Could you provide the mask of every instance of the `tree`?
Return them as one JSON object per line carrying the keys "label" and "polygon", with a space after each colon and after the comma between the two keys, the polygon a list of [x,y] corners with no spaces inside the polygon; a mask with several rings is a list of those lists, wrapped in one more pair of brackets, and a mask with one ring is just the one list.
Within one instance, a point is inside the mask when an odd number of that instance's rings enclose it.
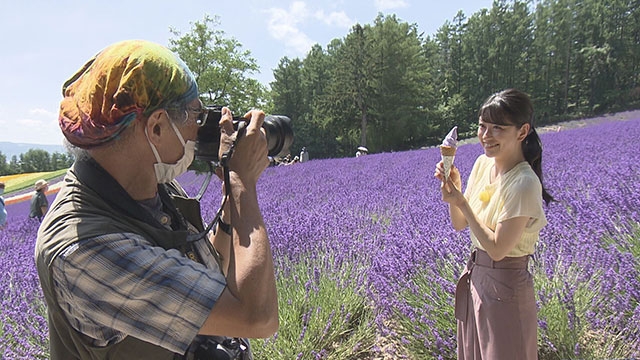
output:
{"label": "tree", "polygon": [[367,125],[369,113],[373,110],[374,86],[378,72],[370,50],[371,47],[369,43],[372,39],[368,36],[369,28],[356,23],[343,42],[334,42],[329,51],[334,60],[331,72],[330,81],[325,99],[331,106],[324,109],[325,116],[331,121],[332,126],[340,130],[338,141],[341,145],[339,151],[343,154],[351,154],[358,145],[367,146]]}
{"label": "tree", "polygon": [[428,97],[427,93],[432,89],[426,86],[432,78],[424,57],[423,40],[417,30],[417,25],[399,21],[395,15],[386,16],[378,15],[367,33],[369,37],[370,51],[377,74],[372,80],[371,109],[369,119],[368,143],[374,150],[383,151],[404,150],[424,146],[428,135],[426,131],[428,113],[425,109],[425,101]]}
{"label": "tree", "polygon": [[[303,96],[301,86],[301,62],[298,58],[292,59],[285,57],[280,60],[277,68],[274,71],[274,82],[271,83],[272,87],[272,97],[274,104],[274,113],[281,114],[288,116],[291,120],[294,126],[299,122],[300,114],[304,111],[303,106]],[[294,134],[294,145],[298,140],[299,134]]]}
{"label": "tree", "polygon": [[29,149],[27,152],[20,155],[20,165],[22,173],[39,172],[50,171],[52,170],[51,165],[50,156],[48,152],[44,150],[38,149]]}
{"label": "tree", "polygon": [[274,111],[280,114],[287,114],[294,122],[304,110],[303,105],[304,102],[301,85],[301,73],[302,63],[298,58],[292,59],[285,57],[280,60],[277,68],[274,71],[274,82],[271,83],[272,87],[272,91],[271,95],[274,102]]}
{"label": "tree", "polygon": [[225,38],[225,32],[215,28],[220,24],[218,16],[205,15],[202,21],[194,22],[190,31],[183,35],[175,29],[169,29],[175,37],[169,40],[170,48],[178,54],[192,71],[197,81],[201,97],[206,105],[220,105],[229,106],[236,114],[244,112],[252,108],[262,108],[266,103],[267,89],[255,79],[249,77],[260,70],[257,63],[248,50],[242,50],[242,45],[236,40],[232,38]]}
{"label": "tree", "polygon": [[8,167],[9,169],[9,174],[19,174],[24,172],[23,170],[22,172],[20,161],[19,163],[17,155],[13,155],[10,162]]}
{"label": "tree", "polygon": [[327,100],[327,90],[331,75],[332,59],[320,46],[315,44],[302,63],[301,75],[303,98],[303,110],[296,126],[296,143],[306,147],[313,158],[326,158],[335,155],[339,145],[337,140],[338,136],[335,129],[324,117],[324,108],[332,105]]}
{"label": "tree", "polygon": [[50,166],[52,171],[68,168],[72,165],[74,160],[72,156],[67,153],[65,154],[61,153],[55,152],[51,155]]}
{"label": "tree", "polygon": [[379,15],[372,24],[355,25],[344,38],[331,40],[325,51],[317,44],[301,63],[287,59],[279,69],[273,86],[275,108],[295,114],[297,133],[302,144],[315,146],[324,156],[350,156],[358,145],[365,144],[374,152],[400,150],[436,144],[452,126],[458,125],[462,137],[473,136],[477,123],[477,109],[488,95],[508,87],[517,87],[530,94],[534,104],[537,125],[603,111],[632,109],[640,106],[640,8],[634,0],[496,0],[490,9],[483,9],[467,17],[461,12],[441,27],[434,36],[423,39],[416,26],[399,21],[396,17]]}
{"label": "tree", "polygon": [[6,157],[1,151],[0,154],[0,176],[9,174],[9,166],[8,166]]}

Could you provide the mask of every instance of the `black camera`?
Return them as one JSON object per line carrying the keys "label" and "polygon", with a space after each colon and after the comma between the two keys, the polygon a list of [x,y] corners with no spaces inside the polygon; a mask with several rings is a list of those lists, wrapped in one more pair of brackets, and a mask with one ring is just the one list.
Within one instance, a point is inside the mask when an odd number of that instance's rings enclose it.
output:
{"label": "black camera", "polygon": [[[198,131],[195,152],[196,159],[207,161],[218,161],[218,157],[220,144],[220,131],[219,122],[221,118],[221,111],[222,107],[217,106],[206,107],[198,119],[200,127]],[[266,116],[262,127],[265,129],[268,149],[268,155],[272,157],[286,155],[293,141],[293,131],[290,118],[282,115],[270,115]],[[233,117],[233,124],[235,130],[247,124],[249,119],[238,117]]]}

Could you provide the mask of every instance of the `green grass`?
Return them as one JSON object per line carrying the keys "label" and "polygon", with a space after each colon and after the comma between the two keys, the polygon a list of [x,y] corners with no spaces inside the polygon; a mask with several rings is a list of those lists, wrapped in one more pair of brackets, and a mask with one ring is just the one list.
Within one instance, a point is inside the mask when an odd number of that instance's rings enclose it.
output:
{"label": "green grass", "polygon": [[[331,258],[312,260],[316,256],[307,256],[295,261],[278,257],[277,285],[279,302],[280,326],[276,335],[267,339],[251,339],[255,359],[382,359],[377,350],[393,346],[396,356],[406,359],[456,359],[454,303],[453,285],[463,265],[449,258],[438,259],[432,264],[425,264],[416,274],[407,274],[407,289],[398,295],[402,306],[398,306],[388,325],[392,330],[392,334],[380,334],[374,320],[376,313],[366,296],[367,282],[360,278],[363,271],[361,264],[343,264],[334,268],[335,261]],[[547,276],[541,264],[534,263],[532,269],[537,300],[539,321],[538,344],[540,360],[573,359],[625,359],[635,352],[624,329],[606,328],[594,330],[587,319],[590,312],[600,304],[611,300],[601,292],[602,273],[595,273],[586,281],[580,276],[585,271],[579,263],[566,264],[558,263],[551,276]],[[640,258],[640,225],[632,224],[630,234],[603,239],[603,246],[616,246],[621,251]],[[38,313],[44,314],[44,305],[35,304],[40,307]],[[5,325],[18,326],[8,322],[0,327],[0,336]],[[623,314],[628,318],[634,314]],[[60,176],[61,172],[50,177]]]}
{"label": "green grass", "polygon": [[611,329],[593,330],[587,320],[587,313],[593,309],[595,299],[601,298],[600,289],[600,281],[602,274],[596,273],[587,282],[579,280],[579,273],[583,270],[576,264],[572,264],[565,268],[559,264],[556,272],[552,279],[548,279],[541,274],[536,275],[534,281],[537,292],[545,294],[545,301],[542,301],[538,314],[539,321],[543,321],[544,325],[539,329],[539,356],[541,360],[550,359],[620,359],[629,358],[629,354],[633,353],[632,345],[627,343],[619,330]]}
{"label": "green grass", "polygon": [[[456,327],[456,323],[454,311],[454,299],[453,288],[446,289],[440,284],[449,282],[455,284],[454,274],[457,266],[453,259],[438,259],[435,264],[426,264],[417,275],[412,278],[411,285],[405,292],[401,294],[401,298],[411,309],[419,312],[408,315],[398,309],[395,314],[396,322],[395,326],[397,337],[396,342],[405,348],[411,359],[457,359],[455,341]],[[441,339],[439,334],[448,334],[451,339]],[[434,281],[435,277],[440,277],[442,281]]]}
{"label": "green grass", "polygon": [[582,316],[589,308],[589,304],[594,294],[593,289],[599,288],[597,282],[598,277],[594,276],[588,283],[578,281],[579,269],[577,265],[573,264],[567,267],[558,262],[552,278],[547,278],[543,273],[534,273],[535,292],[545,298],[540,302],[541,306],[538,312],[538,319],[544,324],[539,331],[539,352],[542,359],[569,359],[575,356],[576,344],[580,344],[580,338],[588,327]]}
{"label": "green grass", "polygon": [[[580,280],[583,269],[577,264],[558,264],[553,276],[549,279],[540,267],[533,267],[534,284],[537,295],[539,328],[538,333],[539,359],[544,360],[569,359],[625,359],[634,353],[633,344],[629,344],[623,333],[624,329],[609,328],[594,330],[587,319],[589,314],[599,302],[607,302],[606,295],[601,294],[601,284],[602,274],[596,273],[588,281]],[[396,336],[395,343],[402,344],[406,349],[406,357],[410,359],[456,359],[455,337],[456,331],[456,324],[453,305],[454,299],[453,288],[447,289],[440,285],[448,279],[454,282],[455,266],[449,259],[442,259],[433,265],[425,266],[422,271],[411,278],[411,284],[406,291],[400,294],[400,298],[406,306],[400,306],[394,317]],[[636,226],[634,236],[626,241],[632,246],[629,250],[635,254],[640,248],[640,226]],[[439,334],[447,334],[451,337],[447,339],[438,339]],[[617,244],[622,242],[609,240]],[[631,317],[632,313],[624,316]]]}
{"label": "green grass", "polygon": [[[323,359],[372,359],[371,353],[376,337],[376,327],[373,321],[374,314],[371,306],[364,296],[364,288],[350,280],[357,276],[356,269],[349,265],[344,265],[340,268],[328,270],[323,265],[305,260],[295,263],[282,264],[281,269],[289,269],[277,275],[277,283],[279,302],[280,324],[278,332],[272,338],[261,340],[255,339],[251,340],[255,359],[312,359],[319,355]],[[337,275],[341,276],[339,280],[330,278]],[[331,259],[325,263],[332,264]]]}
{"label": "green grass", "polygon": [[5,183],[5,194],[8,195],[11,193],[29,188],[33,188],[34,185],[37,180],[40,179],[50,180],[56,178],[65,174],[68,169],[62,169],[58,170],[49,172],[42,172],[21,174],[18,176],[11,176]]}

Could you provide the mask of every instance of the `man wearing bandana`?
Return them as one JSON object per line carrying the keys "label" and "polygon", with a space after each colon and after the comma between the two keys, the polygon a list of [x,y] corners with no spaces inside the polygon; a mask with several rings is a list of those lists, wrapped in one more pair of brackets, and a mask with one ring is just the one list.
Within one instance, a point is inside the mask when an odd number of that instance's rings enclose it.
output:
{"label": "man wearing bandana", "polygon": [[68,172],[58,195],[43,219],[36,244],[35,259],[48,310],[51,359],[217,359],[214,348],[240,350],[226,358],[251,358],[245,338],[270,337],[278,328],[277,296],[270,244],[257,200],[256,182],[268,164],[266,137],[261,129],[265,113],[256,109],[244,115],[250,120],[243,137],[238,137],[234,129],[230,109],[222,108],[220,157],[236,140],[228,165],[228,193],[216,231],[205,233],[198,202],[188,197],[174,179],[186,171],[194,156],[194,148],[202,106],[194,76],[180,59],[165,47],[147,41],[131,40],[110,45],[91,59],[63,85],[63,99],[60,104],[59,125],[66,139],[76,152],[76,161]]}

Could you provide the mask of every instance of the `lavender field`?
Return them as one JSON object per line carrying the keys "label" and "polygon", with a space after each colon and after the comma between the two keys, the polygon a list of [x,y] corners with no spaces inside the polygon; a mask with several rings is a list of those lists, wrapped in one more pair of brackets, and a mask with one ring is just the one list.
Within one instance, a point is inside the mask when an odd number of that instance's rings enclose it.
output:
{"label": "lavender field", "polygon": [[[453,315],[453,290],[470,250],[468,232],[455,233],[450,226],[446,205],[440,201],[439,185],[432,173],[440,156],[437,148],[404,152],[375,154],[357,158],[323,160],[267,169],[259,184],[259,199],[274,251],[279,286],[281,327],[274,339],[252,341],[258,358],[305,359],[451,359],[455,358],[455,323]],[[543,229],[532,269],[535,277],[539,315],[540,359],[640,358],[640,154],[640,116],[625,121],[603,121],[591,126],[541,134],[544,147],[543,164],[546,187],[557,201],[546,207],[549,224]],[[2,312],[0,316],[0,353],[3,359],[47,359],[47,325],[32,254],[38,225],[27,219],[27,204],[9,205],[9,225],[0,234]],[[465,178],[482,148],[473,143],[460,146],[455,162]],[[205,219],[211,219],[220,199],[219,182],[211,185],[203,202]],[[188,191],[195,195],[201,178],[190,172],[181,179]]]}

